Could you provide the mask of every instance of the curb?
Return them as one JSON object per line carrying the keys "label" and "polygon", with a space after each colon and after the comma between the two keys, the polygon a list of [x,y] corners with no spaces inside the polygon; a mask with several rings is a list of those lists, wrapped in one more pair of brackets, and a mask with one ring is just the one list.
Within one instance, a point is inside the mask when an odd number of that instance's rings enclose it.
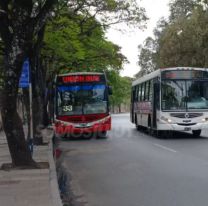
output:
{"label": "curb", "polygon": [[51,138],[49,143],[48,156],[49,163],[50,167],[49,172],[49,179],[51,192],[51,196],[53,204],[53,206],[63,206],[62,201],[60,197],[59,187],[57,179],[57,174],[54,160],[53,155],[53,149],[52,138]]}

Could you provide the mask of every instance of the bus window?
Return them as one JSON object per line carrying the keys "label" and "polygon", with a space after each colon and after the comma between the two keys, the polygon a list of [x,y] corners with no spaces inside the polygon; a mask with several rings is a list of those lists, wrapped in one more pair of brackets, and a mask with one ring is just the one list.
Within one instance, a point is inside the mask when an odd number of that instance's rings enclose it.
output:
{"label": "bus window", "polygon": [[146,101],[146,86],[147,82],[145,82],[143,86],[144,87],[143,91],[144,89],[144,94],[143,101]]}
{"label": "bus window", "polygon": [[138,86],[137,86],[133,89],[135,89],[135,96],[134,100],[137,101],[138,101]]}
{"label": "bus window", "polygon": [[149,101],[149,81],[145,83],[145,101]]}
{"label": "bus window", "polygon": [[133,87],[132,90],[131,97],[131,101],[135,101],[135,87]]}
{"label": "bus window", "polygon": [[139,93],[138,100],[141,101],[142,99],[141,100],[141,95],[142,85],[139,85]]}
{"label": "bus window", "polygon": [[208,83],[205,81],[195,81],[191,80],[186,82],[187,94],[187,108],[190,109],[208,109],[208,96],[207,89]]}
{"label": "bus window", "polygon": [[136,86],[138,87],[137,94],[137,101],[140,101],[140,85]]}
{"label": "bus window", "polygon": [[135,97],[134,95],[134,101],[137,101],[138,99],[138,89],[137,85],[134,89],[135,95],[134,93]]}
{"label": "bus window", "polygon": [[150,80],[149,83],[149,101],[153,102],[152,101],[153,95],[153,89],[152,80]]}
{"label": "bus window", "polygon": [[154,103],[156,107],[156,109],[160,109],[160,84],[158,80],[156,79],[154,79]]}
{"label": "bus window", "polygon": [[141,99],[139,100],[144,101],[144,90],[145,90],[144,86],[145,86],[143,82],[141,85],[141,96],[140,94]]}

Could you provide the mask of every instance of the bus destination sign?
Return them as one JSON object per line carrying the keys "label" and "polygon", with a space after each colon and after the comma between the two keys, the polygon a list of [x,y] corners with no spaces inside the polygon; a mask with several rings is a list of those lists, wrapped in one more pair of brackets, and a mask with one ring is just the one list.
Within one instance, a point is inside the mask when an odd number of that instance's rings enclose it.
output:
{"label": "bus destination sign", "polygon": [[207,71],[195,70],[176,70],[172,71],[163,71],[162,74],[162,79],[208,79],[208,73]]}
{"label": "bus destination sign", "polygon": [[61,83],[61,82],[66,84],[69,83],[77,83],[92,82],[100,82],[101,80],[101,76],[99,75],[71,75],[67,76],[59,76],[57,80],[57,82]]}

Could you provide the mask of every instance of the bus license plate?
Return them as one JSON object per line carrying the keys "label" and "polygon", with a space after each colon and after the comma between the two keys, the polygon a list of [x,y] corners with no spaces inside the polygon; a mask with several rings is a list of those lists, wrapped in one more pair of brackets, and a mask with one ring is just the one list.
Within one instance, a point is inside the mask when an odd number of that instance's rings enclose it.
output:
{"label": "bus license plate", "polygon": [[184,131],[190,131],[192,129],[190,127],[186,127],[185,126]]}

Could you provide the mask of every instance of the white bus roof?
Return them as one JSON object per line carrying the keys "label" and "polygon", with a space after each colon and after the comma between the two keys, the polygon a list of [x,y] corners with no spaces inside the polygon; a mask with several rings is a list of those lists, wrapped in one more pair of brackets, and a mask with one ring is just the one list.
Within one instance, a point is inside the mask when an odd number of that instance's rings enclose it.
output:
{"label": "white bus roof", "polygon": [[134,86],[141,83],[149,80],[161,75],[161,71],[177,70],[197,70],[208,71],[208,68],[203,68],[187,67],[172,67],[170,68],[161,68],[146,75],[137,79],[132,82],[132,86]]}

